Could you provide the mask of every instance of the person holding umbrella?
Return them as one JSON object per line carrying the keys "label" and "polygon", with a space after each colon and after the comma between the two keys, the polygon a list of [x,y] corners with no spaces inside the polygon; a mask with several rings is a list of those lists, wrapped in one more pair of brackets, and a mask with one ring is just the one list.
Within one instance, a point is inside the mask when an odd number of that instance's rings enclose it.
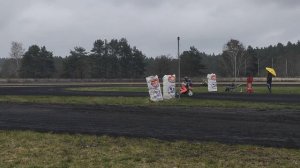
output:
{"label": "person holding umbrella", "polygon": [[268,72],[267,77],[267,86],[270,94],[272,91],[271,92],[272,87],[272,77],[277,75],[276,74],[276,73],[274,69],[272,68],[266,67],[266,71]]}

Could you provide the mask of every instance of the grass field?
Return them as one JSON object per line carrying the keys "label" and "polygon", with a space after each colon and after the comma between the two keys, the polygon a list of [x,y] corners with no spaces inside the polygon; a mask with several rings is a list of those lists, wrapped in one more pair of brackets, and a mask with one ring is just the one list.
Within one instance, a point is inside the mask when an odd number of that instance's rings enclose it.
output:
{"label": "grass field", "polygon": [[[28,131],[0,131],[0,167],[108,167],[123,167],[127,168],[136,167],[206,167],[268,167],[272,168],[281,167],[300,167],[300,149],[270,148],[257,146],[243,145],[231,145],[212,142],[165,141],[152,139],[82,135],[57,134],[49,133],[40,133]],[[147,106],[151,105],[158,106],[186,106],[232,108],[278,109],[300,109],[300,103],[291,104],[279,103],[260,103],[219,100],[198,100],[187,98],[173,100],[156,103],[151,102],[148,97],[98,97],[76,96],[0,96],[0,102],[5,103],[9,102],[26,103],[64,104],[107,105],[112,105]],[[83,91],[136,91],[147,92],[146,87],[115,87],[111,88],[105,87],[94,87],[90,88],[74,88],[72,89]],[[273,87],[273,94],[300,94],[300,87]],[[266,87],[255,87],[255,92],[262,94],[267,93]],[[201,87],[193,89],[196,93],[207,92],[206,88]],[[223,93],[224,88],[218,87]]]}
{"label": "grass field", "polygon": [[[12,96],[4,97],[0,97],[0,101],[34,102],[38,102],[47,103],[47,102],[54,103],[79,104],[98,104],[121,105],[134,105],[145,106],[149,105],[172,106],[191,106],[210,107],[233,108],[243,108],[266,109],[300,109],[300,103],[283,103],[261,102],[250,102],[240,101],[218,100],[192,99],[188,98],[171,100],[155,103],[151,102],[148,97],[126,97],[126,99],[123,97],[66,97],[68,98],[60,97],[42,97],[40,96],[36,97]],[[101,91],[108,92],[112,91],[123,92],[147,92],[147,87],[84,87],[78,88],[74,88],[68,88],[68,90],[92,92]],[[273,94],[300,94],[300,87],[273,87]],[[260,87],[255,87],[255,94],[268,94],[268,91],[266,87],[258,86]],[[194,93],[207,93],[207,88],[205,87],[194,87]],[[224,91],[226,87],[219,87],[220,92]],[[241,87],[240,89],[246,89]]]}
{"label": "grass field", "polygon": [[267,148],[257,146],[239,145],[231,145],[209,142],[197,142],[177,141],[171,142],[152,139],[143,139],[119,137],[79,135],[40,133],[25,131],[0,131],[0,167],[122,167],[126,168],[141,167],[185,167],[189,168],[194,167],[254,167],[252,168],[261,167],[290,167],[292,168],[300,166],[300,150],[291,149]]}
{"label": "grass field", "polygon": [[49,104],[70,104],[77,105],[75,104],[82,105],[118,105],[141,106],[175,106],[198,107],[208,107],[231,108],[241,108],[262,109],[260,110],[267,109],[300,109],[300,103],[281,103],[275,102],[277,103],[267,102],[257,102],[253,103],[253,102],[240,101],[218,100],[192,99],[187,97],[180,99],[176,99],[168,100],[160,102],[151,102],[148,97],[99,97],[77,96],[0,96],[0,102],[5,103],[9,102],[12,103],[16,102],[17,103],[33,103],[40,104],[38,103]]}

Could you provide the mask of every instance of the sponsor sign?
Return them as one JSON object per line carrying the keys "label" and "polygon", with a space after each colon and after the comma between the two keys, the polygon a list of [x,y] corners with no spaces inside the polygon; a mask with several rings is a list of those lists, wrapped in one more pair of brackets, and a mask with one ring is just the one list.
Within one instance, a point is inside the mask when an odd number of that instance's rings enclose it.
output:
{"label": "sponsor sign", "polygon": [[146,77],[147,84],[149,92],[151,102],[152,101],[159,101],[163,100],[163,99],[160,86],[159,80],[157,74],[156,76],[152,76]]}
{"label": "sponsor sign", "polygon": [[213,74],[207,74],[208,84],[208,91],[211,92],[216,92],[217,90],[217,89],[216,74],[212,73]]}
{"label": "sponsor sign", "polygon": [[176,79],[175,74],[173,75],[165,75],[163,78],[163,99],[170,99],[175,98],[176,91],[175,89],[175,85]]}

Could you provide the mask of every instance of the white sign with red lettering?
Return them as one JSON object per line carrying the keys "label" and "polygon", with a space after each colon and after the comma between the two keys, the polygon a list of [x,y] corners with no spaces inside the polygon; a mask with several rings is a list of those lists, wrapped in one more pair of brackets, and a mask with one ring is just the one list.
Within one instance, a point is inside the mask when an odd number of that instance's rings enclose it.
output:
{"label": "white sign with red lettering", "polygon": [[163,99],[160,86],[159,79],[157,75],[156,76],[152,76],[146,77],[147,84],[149,92],[151,102],[152,101],[159,101],[163,100]]}
{"label": "white sign with red lettering", "polygon": [[176,79],[175,74],[173,75],[165,75],[163,78],[163,98],[166,99],[170,99],[175,98],[176,91],[175,88],[175,83]]}
{"label": "white sign with red lettering", "polygon": [[217,83],[216,78],[217,80],[216,75],[217,74],[211,73],[213,74],[209,74],[207,75],[208,83],[208,91],[211,92],[217,92]]}

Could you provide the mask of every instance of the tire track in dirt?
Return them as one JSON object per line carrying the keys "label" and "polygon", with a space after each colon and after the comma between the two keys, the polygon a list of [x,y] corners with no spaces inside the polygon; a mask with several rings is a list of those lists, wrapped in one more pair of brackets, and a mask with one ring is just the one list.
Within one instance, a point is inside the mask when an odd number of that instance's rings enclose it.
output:
{"label": "tire track in dirt", "polygon": [[271,110],[262,111],[250,109],[234,109],[186,107],[151,107],[129,106],[113,106],[101,105],[97,106],[73,105],[28,104],[6,103],[0,103],[0,130],[29,130],[45,132],[66,133],[77,134],[77,133],[97,135],[104,135],[134,137],[151,138],[155,138],[165,140],[211,141],[232,144],[247,144],[277,147],[300,148],[300,111],[294,110]]}

